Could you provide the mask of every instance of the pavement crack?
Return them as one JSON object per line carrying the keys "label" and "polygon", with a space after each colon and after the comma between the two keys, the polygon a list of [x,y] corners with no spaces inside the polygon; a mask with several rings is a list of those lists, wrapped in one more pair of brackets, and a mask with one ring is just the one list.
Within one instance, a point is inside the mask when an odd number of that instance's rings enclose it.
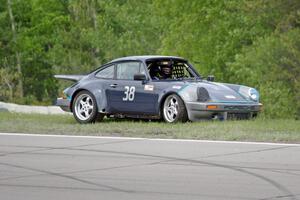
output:
{"label": "pavement crack", "polygon": [[[165,156],[153,155],[149,154],[145,154],[128,152],[110,151],[94,149],[71,148],[70,148],[68,149],[73,150],[90,151],[106,153],[121,154],[138,156],[147,157],[157,158],[166,159],[166,161],[181,161],[208,165],[227,169],[231,170],[245,174],[255,177],[266,182],[276,188],[280,191],[286,196],[289,196],[290,199],[294,200],[298,199],[293,195],[293,193],[286,188],[284,186],[269,178],[261,175],[238,167],[234,167],[229,165],[215,163],[206,161],[202,161],[193,159],[185,158],[180,158]],[[265,151],[267,150],[269,149],[265,149]],[[162,162],[164,161],[159,161]]]}
{"label": "pavement crack", "polygon": [[218,154],[206,156],[202,156],[201,158],[205,158],[220,157],[228,156],[237,155],[245,154],[254,153],[258,153],[268,151],[272,151],[276,150],[289,148],[294,147],[296,146],[282,146],[284,147],[279,147],[269,148],[257,150],[246,151],[240,152],[229,153],[223,154]]}
{"label": "pavement crack", "polygon": [[[266,198],[258,199],[261,200],[273,200],[286,198],[290,198],[292,196],[290,195],[277,195],[279,196],[275,196]],[[300,194],[294,194],[294,197],[299,196],[300,196]]]}
{"label": "pavement crack", "polygon": [[82,147],[88,147],[101,145],[114,144],[124,143],[136,141],[142,141],[142,139],[137,139],[135,140],[114,141],[110,142],[95,143],[79,145],[63,147],[54,147],[36,146],[18,145],[0,145],[1,146],[12,147],[29,148],[40,148],[38,149],[31,150],[25,151],[21,151],[4,153],[0,154],[0,156],[4,156],[18,154],[25,154],[30,153],[47,151],[51,150],[55,150],[71,148]]}
{"label": "pavement crack", "polygon": [[46,174],[55,176],[68,179],[73,180],[90,185],[91,185],[95,186],[109,189],[120,192],[132,193],[134,191],[125,190],[115,187],[107,185],[96,183],[82,179],[72,176],[64,174],[48,171],[24,166],[12,164],[0,162],[0,165],[3,165],[11,167],[19,168],[36,172],[44,173]]}

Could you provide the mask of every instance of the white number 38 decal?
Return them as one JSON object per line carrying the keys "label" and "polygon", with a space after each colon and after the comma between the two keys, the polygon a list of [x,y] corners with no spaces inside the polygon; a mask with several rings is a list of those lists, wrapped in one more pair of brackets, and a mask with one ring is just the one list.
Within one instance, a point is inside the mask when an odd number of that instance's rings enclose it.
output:
{"label": "white number 38 decal", "polygon": [[133,86],[129,87],[131,86],[125,86],[124,89],[125,87],[124,95],[125,93],[125,97],[123,97],[123,101],[133,101],[135,96],[135,87]]}

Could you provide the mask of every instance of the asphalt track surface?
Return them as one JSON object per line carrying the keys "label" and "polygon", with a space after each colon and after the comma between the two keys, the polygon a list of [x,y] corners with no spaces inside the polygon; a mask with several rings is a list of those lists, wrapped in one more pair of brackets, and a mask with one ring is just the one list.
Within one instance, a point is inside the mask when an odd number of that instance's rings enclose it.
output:
{"label": "asphalt track surface", "polygon": [[61,136],[37,136],[18,134],[0,134],[0,200],[33,200],[100,199],[126,199],[130,200],[153,199],[157,200],[172,199],[260,199],[264,200],[275,199],[300,199],[300,145],[284,144],[269,144],[229,142],[197,141],[173,140],[155,140],[135,138],[85,137]]}

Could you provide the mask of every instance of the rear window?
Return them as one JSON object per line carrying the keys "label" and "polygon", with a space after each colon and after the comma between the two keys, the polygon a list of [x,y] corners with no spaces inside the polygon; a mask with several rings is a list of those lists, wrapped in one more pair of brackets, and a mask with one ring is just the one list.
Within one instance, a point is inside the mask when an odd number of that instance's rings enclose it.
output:
{"label": "rear window", "polygon": [[101,78],[109,79],[113,79],[114,77],[114,65],[112,65],[110,66],[105,68],[99,71],[96,75],[96,77]]}

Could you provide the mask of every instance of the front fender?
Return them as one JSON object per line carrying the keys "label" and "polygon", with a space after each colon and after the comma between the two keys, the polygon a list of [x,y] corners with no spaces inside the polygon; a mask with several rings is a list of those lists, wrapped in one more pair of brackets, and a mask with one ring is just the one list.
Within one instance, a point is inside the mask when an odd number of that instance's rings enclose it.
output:
{"label": "front fender", "polygon": [[169,95],[174,94],[178,95],[182,100],[189,115],[189,111],[187,109],[186,102],[185,98],[186,100],[186,92],[184,92],[184,91],[189,84],[186,85],[184,85],[179,87],[175,87],[173,86],[164,90],[162,95],[160,95],[158,100],[159,102],[159,116],[161,116],[161,112],[163,107],[163,104],[165,100]]}

